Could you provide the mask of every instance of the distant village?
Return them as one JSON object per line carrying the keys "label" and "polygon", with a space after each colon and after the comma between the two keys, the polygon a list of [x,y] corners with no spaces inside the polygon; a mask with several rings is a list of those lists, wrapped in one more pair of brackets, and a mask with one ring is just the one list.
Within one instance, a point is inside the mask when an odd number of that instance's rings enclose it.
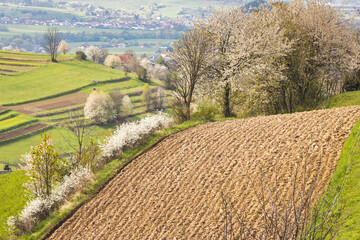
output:
{"label": "distant village", "polygon": [[[95,46],[103,48],[126,48],[137,47],[145,49],[152,47],[145,42],[138,42],[123,40],[118,40],[123,36],[115,35],[106,36],[101,32],[101,37],[106,40],[96,40],[94,35],[99,34],[85,29],[92,29],[115,30],[141,33],[147,34],[146,37],[142,36],[129,38],[128,39],[155,38],[177,38],[180,32],[185,31],[193,25],[193,21],[197,19],[206,17],[211,14],[211,7],[197,8],[192,8],[180,7],[175,17],[162,16],[159,12],[159,10],[166,7],[163,3],[151,3],[146,5],[140,6],[138,13],[133,13],[123,10],[106,9],[106,8],[87,3],[75,2],[32,0],[6,0],[0,3],[0,7],[4,9],[10,9],[9,14],[5,12],[0,13],[0,32],[4,32],[9,31],[6,26],[10,24],[41,26],[55,26],[73,28],[83,28],[87,35],[92,35],[92,39],[85,41],[90,36],[73,36],[67,35],[69,42],[79,42],[82,44],[76,48],[83,50],[90,46],[87,42],[102,42]],[[38,53],[44,53],[44,49],[34,36],[23,36],[12,39],[2,39],[0,46],[3,50],[13,50],[28,51]],[[347,15],[354,19],[357,26],[360,30],[360,5],[350,4],[346,5],[340,4],[333,4],[334,7],[343,8]],[[158,56],[165,53],[170,46],[163,45],[158,48],[155,54]],[[70,14],[66,13],[62,14],[58,9],[70,9],[75,13]],[[53,8],[57,15],[50,14],[46,11]],[[41,7],[46,7],[47,10],[41,10]],[[37,8],[27,8],[27,6],[35,7]],[[77,38],[75,41],[70,38]],[[159,37],[158,33],[163,33]],[[14,11],[18,13],[14,15]]]}

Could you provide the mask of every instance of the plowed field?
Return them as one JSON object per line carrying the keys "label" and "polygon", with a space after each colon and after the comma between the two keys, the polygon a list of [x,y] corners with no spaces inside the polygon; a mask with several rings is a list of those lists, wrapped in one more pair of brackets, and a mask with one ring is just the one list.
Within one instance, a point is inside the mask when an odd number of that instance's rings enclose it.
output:
{"label": "plowed field", "polygon": [[35,114],[36,112],[57,109],[79,104],[86,102],[88,95],[88,94],[80,92],[76,93],[43,101],[26,104],[10,107],[13,110],[21,112],[25,114]]}
{"label": "plowed field", "polygon": [[9,139],[26,134],[46,127],[48,126],[45,124],[39,123],[27,127],[18,129],[10,132],[8,133],[0,134],[0,141],[8,140]]}
{"label": "plowed field", "polygon": [[263,168],[271,177],[275,175],[274,166],[277,162],[277,177],[281,192],[280,198],[284,198],[291,187],[291,183],[288,179],[292,177],[295,163],[306,156],[308,163],[308,174],[312,176],[319,165],[319,175],[316,195],[317,199],[326,187],[336,167],[344,142],[355,123],[360,117],[360,106],[273,116],[234,120],[204,124],[170,136],[128,165],[112,180],[101,191],[97,196],[83,206],[53,233],[50,239],[218,239],[224,226],[222,210],[223,209],[221,191],[232,197],[236,209],[247,209],[247,222],[258,228],[260,207],[256,200],[253,188],[249,184],[248,176],[256,180],[259,176],[259,167]]}

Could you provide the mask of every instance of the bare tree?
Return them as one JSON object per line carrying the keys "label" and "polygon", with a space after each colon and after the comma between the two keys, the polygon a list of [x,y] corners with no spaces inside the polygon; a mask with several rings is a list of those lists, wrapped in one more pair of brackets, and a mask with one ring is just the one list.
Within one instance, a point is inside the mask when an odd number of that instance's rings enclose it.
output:
{"label": "bare tree", "polygon": [[[69,120],[64,123],[63,127],[71,132],[71,134],[65,134],[60,131],[60,133],[72,152],[76,152],[73,156],[76,160],[72,163],[76,166],[81,165],[79,164],[86,165],[89,163],[89,167],[93,167],[91,159],[88,159],[96,157],[92,155],[93,151],[92,151],[94,147],[96,147],[93,143],[92,139],[92,135],[93,129],[88,121],[84,117],[80,111],[69,111]],[[67,153],[68,156],[72,154]]]}
{"label": "bare tree", "polygon": [[190,120],[191,114],[190,109],[190,105],[193,99],[195,87],[198,82],[205,74],[208,69],[207,61],[212,55],[212,37],[205,30],[201,28],[199,29],[193,29],[183,35],[178,41],[174,43],[174,50],[171,55],[176,71],[176,76],[178,77],[173,78],[173,83],[175,87],[174,96],[176,102],[184,104],[186,111],[186,120]]}
{"label": "bare tree", "polygon": [[61,39],[57,28],[53,26],[48,28],[46,33],[44,36],[44,44],[43,46],[46,51],[46,52],[50,54],[51,60],[53,62],[57,62],[56,57],[57,59],[58,51],[58,47]]}

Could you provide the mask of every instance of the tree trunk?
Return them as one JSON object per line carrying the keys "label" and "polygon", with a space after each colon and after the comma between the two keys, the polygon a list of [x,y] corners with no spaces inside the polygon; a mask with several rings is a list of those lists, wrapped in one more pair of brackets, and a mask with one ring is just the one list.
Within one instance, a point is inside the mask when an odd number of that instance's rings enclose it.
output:
{"label": "tree trunk", "polygon": [[186,104],[186,119],[188,122],[191,118],[191,114],[190,105],[192,103],[188,102]]}
{"label": "tree trunk", "polygon": [[229,117],[231,116],[230,105],[230,89],[231,91],[230,84],[228,83],[226,83],[224,97],[224,104],[223,108],[224,107],[223,111],[224,117]]}

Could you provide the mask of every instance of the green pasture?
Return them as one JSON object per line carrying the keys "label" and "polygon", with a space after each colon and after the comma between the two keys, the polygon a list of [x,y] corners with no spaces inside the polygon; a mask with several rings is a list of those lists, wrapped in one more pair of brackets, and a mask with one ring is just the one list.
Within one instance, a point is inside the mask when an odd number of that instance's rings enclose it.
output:
{"label": "green pasture", "polygon": [[8,217],[18,213],[25,207],[27,200],[25,192],[23,185],[28,179],[23,170],[19,170],[4,175],[0,175],[0,203],[1,201],[0,208],[0,239],[8,239],[6,234],[7,222]]}
{"label": "green pasture", "polygon": [[360,91],[352,91],[350,92],[346,92],[335,95],[331,97],[322,104],[322,108],[326,108],[341,107],[356,105],[360,105]]}
{"label": "green pasture", "polygon": [[1,78],[0,92],[4,94],[0,94],[0,105],[19,103],[44,98],[51,96],[56,95],[89,85],[94,84],[92,80],[97,81],[104,81],[114,79],[119,79],[125,77],[124,73],[89,61],[68,61],[54,64],[50,64],[38,69],[24,73],[22,73],[12,76],[5,76]]}

